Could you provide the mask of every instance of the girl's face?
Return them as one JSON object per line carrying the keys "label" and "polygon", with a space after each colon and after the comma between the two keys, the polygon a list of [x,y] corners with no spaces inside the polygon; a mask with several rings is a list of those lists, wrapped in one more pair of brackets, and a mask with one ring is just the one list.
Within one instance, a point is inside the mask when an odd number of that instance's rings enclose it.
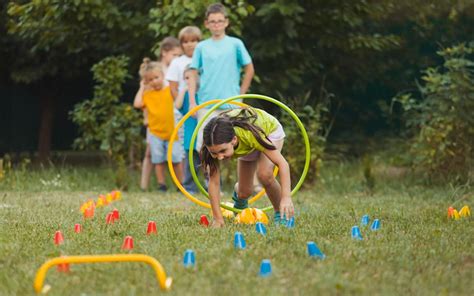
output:
{"label": "girl's face", "polygon": [[189,57],[192,57],[194,50],[198,42],[199,41],[195,38],[187,38],[186,40],[185,38],[181,44],[185,55]]}
{"label": "girl's face", "polygon": [[211,155],[214,159],[223,160],[228,159],[232,157],[234,153],[234,147],[237,143],[237,141],[238,141],[236,136],[235,135],[231,142],[227,143],[219,144],[218,145],[206,146]]}
{"label": "girl's face", "polygon": [[145,84],[154,89],[155,90],[159,90],[163,88],[163,82],[164,76],[162,72],[162,71],[157,70],[153,70],[146,73],[144,79],[145,77]]}
{"label": "girl's face", "polygon": [[161,53],[162,59],[161,57],[161,62],[163,62],[166,66],[170,66],[169,65],[174,58],[179,57],[182,53],[182,52],[181,48],[177,47],[174,48],[168,51],[164,51]]}
{"label": "girl's face", "polygon": [[187,70],[189,71],[185,71],[184,74],[184,79],[187,85],[189,85],[189,81],[191,76],[191,71]]}

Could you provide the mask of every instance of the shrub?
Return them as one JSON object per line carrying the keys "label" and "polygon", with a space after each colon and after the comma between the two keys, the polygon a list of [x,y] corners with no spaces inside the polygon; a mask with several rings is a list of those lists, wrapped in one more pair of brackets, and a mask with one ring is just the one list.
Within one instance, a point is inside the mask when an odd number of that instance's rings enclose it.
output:
{"label": "shrub", "polygon": [[[320,169],[322,165],[322,158],[325,146],[326,138],[327,134],[323,136],[324,130],[325,113],[327,112],[326,104],[322,103],[314,105],[309,103],[312,94],[309,92],[301,99],[284,100],[285,104],[294,111],[304,125],[310,141],[310,165],[308,173],[305,180],[305,184],[313,184],[319,176]],[[279,120],[283,126],[286,134],[285,143],[283,150],[283,154],[290,166],[292,183],[294,185],[298,180],[303,170],[306,158],[305,155],[305,147],[302,135],[300,129],[291,116],[283,110]]]}
{"label": "shrub", "polygon": [[473,45],[460,44],[456,46],[439,51],[438,53],[444,60],[443,66],[439,68],[429,68],[424,71],[422,78],[425,84],[418,87],[421,94],[421,99],[416,99],[410,94],[404,94],[397,96],[394,100],[401,103],[405,112],[406,122],[415,135],[412,141],[411,150],[413,164],[416,168],[420,168],[431,177],[441,177],[451,179],[466,180],[472,167],[474,140],[474,77],[472,55],[474,49]]}
{"label": "shrub", "polygon": [[116,177],[117,186],[122,187],[126,187],[128,182],[126,176],[126,159],[131,150],[142,145],[143,141],[140,131],[142,124],[141,120],[142,115],[129,104],[119,102],[122,93],[122,85],[129,76],[127,70],[128,58],[124,56],[117,57],[108,57],[93,66],[94,79],[97,83],[94,89],[94,98],[77,104],[74,109],[70,114],[73,121],[78,125],[80,136],[74,142],[74,147],[81,150],[101,150],[106,152],[109,158],[116,167],[117,176]]}

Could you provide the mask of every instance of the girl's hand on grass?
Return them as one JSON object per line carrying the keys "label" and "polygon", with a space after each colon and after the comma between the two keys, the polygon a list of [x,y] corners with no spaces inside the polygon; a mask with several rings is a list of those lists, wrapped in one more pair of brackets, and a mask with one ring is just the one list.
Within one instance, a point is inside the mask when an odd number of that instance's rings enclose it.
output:
{"label": "girl's hand on grass", "polygon": [[213,222],[211,224],[211,228],[221,228],[225,226],[225,224],[223,220],[221,221],[213,220]]}
{"label": "girl's hand on grass", "polygon": [[294,216],[294,208],[291,197],[282,197],[280,204],[280,213],[282,218],[289,219]]}

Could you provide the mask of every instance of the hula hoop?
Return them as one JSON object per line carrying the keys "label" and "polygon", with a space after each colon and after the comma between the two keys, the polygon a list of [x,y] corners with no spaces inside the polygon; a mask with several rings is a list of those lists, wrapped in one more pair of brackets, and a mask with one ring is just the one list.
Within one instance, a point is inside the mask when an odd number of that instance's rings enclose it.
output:
{"label": "hula hoop", "polygon": [[[299,127],[303,137],[305,144],[306,153],[305,154],[305,163],[303,171],[301,176],[299,180],[296,185],[291,192],[292,196],[298,191],[302,184],[307,174],[309,168],[310,160],[310,145],[308,136],[303,124],[295,113],[287,106],[281,102],[277,100],[267,96],[252,94],[248,94],[244,95],[240,95],[228,98],[220,102],[212,107],[198,123],[193,133],[190,144],[190,147],[194,147],[198,132],[201,127],[207,118],[218,108],[224,104],[229,103],[238,99],[260,99],[265,100],[271,102],[275,104],[289,113],[292,118],[296,121]],[[189,153],[190,165],[191,173],[195,182],[200,189],[205,192],[205,195],[208,196],[207,192],[202,187],[196,174],[194,169],[194,165],[192,162],[194,149],[190,149]],[[232,207],[222,206],[222,203],[221,206],[229,210],[236,212],[240,212]],[[271,206],[260,210],[264,211],[268,211],[274,208]]]}
{"label": "hula hoop", "polygon": [[[196,204],[206,208],[211,208],[210,204],[202,201],[196,198],[192,195],[185,189],[177,178],[173,165],[172,160],[172,150],[175,139],[179,130],[186,120],[196,112],[201,109],[209,105],[219,103],[223,100],[211,100],[195,107],[186,114],[178,123],[173,131],[169,141],[167,155],[167,159],[170,175],[173,181],[178,188],[188,199]],[[265,190],[263,188],[259,193],[249,200],[249,203],[253,203],[265,194]],[[222,203],[219,205],[223,208],[236,212],[242,211],[226,205]],[[242,107],[249,107],[245,104],[240,102],[229,102],[232,104]],[[198,181],[197,184],[199,189],[208,197],[208,194]],[[194,171],[194,166],[192,163],[192,173],[197,180],[198,178]],[[277,168],[275,168],[274,173],[276,176],[277,172]]]}

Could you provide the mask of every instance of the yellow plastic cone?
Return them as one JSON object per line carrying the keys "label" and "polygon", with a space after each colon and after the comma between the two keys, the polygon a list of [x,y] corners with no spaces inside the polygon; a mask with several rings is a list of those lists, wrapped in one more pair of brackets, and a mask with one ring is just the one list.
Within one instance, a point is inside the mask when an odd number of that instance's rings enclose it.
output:
{"label": "yellow plastic cone", "polygon": [[454,220],[459,220],[460,218],[460,216],[457,210],[455,208],[453,211],[453,216]]}
{"label": "yellow plastic cone", "polygon": [[459,216],[462,217],[467,217],[471,215],[470,209],[466,204],[464,207],[463,206],[459,212]]}

